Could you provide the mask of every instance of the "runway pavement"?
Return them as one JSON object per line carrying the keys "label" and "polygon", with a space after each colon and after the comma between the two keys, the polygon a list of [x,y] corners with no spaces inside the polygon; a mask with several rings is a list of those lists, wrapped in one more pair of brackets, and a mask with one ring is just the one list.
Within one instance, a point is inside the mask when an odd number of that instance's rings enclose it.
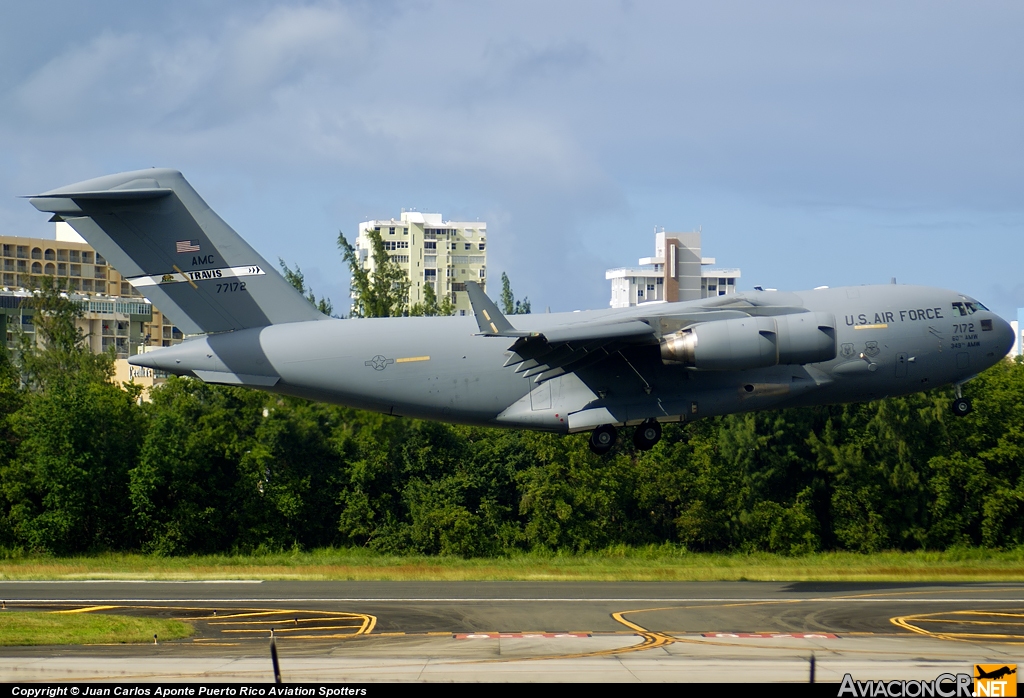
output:
{"label": "runway pavement", "polygon": [[187,619],[197,627],[193,639],[154,645],[6,648],[0,649],[0,680],[271,680],[267,642],[270,628],[275,628],[285,681],[349,680],[479,681],[807,681],[813,653],[818,681],[839,681],[848,671],[857,679],[931,679],[943,672],[970,672],[974,663],[1011,664],[1024,657],[1024,584],[623,583],[507,582],[93,582],[0,582],[7,611],[83,609],[87,612],[155,615]]}

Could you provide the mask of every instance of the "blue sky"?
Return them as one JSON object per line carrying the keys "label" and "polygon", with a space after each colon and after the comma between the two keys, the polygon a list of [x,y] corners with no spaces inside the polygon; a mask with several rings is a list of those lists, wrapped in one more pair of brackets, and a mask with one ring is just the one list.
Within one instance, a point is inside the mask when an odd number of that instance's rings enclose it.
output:
{"label": "blue sky", "polygon": [[1009,318],[1024,301],[1024,5],[1019,2],[538,2],[139,2],[44,0],[0,8],[0,229],[6,234],[52,236],[47,219],[17,197],[111,172],[154,166],[179,168],[214,208],[268,259],[298,263],[315,289],[345,308],[348,278],[333,243],[339,229],[353,236],[360,219],[397,217],[402,208],[442,212],[446,218],[488,221],[490,276],[507,270],[518,296],[528,295],[537,309],[567,310],[608,305],[605,268],[630,264],[653,251],[653,228],[704,230],[704,253],[743,270],[740,288],[762,285],[787,289],[898,281],[954,288],[970,293]]}

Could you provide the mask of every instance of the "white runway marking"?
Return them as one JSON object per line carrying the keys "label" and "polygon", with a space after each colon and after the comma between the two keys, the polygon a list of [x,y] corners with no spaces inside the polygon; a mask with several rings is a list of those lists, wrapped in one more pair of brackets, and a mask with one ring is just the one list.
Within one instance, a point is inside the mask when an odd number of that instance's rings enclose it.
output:
{"label": "white runway marking", "polygon": [[294,597],[274,598],[64,598],[25,599],[7,597],[7,601],[19,603],[91,603],[95,602],[116,603],[285,603],[304,602],[359,603],[389,603],[404,602],[427,603],[511,603],[516,602],[589,603],[727,603],[759,603],[828,602],[873,603],[895,602],[902,603],[1013,603],[1024,604],[1024,599],[1012,598],[946,598],[930,599],[897,597],[883,598],[857,598],[835,597],[791,598],[542,598],[520,597],[494,598],[379,598],[375,597],[343,598],[298,598]]}
{"label": "white runway marking", "polygon": [[138,580],[116,579],[87,579],[81,580],[0,580],[0,585],[7,584],[107,584],[113,583],[132,584],[262,584],[265,580]]}

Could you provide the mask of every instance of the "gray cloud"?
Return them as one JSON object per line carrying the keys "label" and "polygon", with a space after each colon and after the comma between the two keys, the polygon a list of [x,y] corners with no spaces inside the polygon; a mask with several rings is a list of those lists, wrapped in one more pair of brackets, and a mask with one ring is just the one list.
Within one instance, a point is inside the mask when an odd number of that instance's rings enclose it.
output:
{"label": "gray cloud", "polygon": [[[1024,11],[1017,2],[935,6],[925,2],[836,5],[813,3],[422,2],[395,4],[351,2],[184,4],[170,9],[107,1],[88,13],[70,1],[19,13],[0,25],[0,56],[12,58],[0,72],[0,187],[14,195],[120,169],[154,165],[181,167],[224,216],[271,258],[292,258],[337,298],[346,288],[332,245],[337,228],[352,230],[362,216],[395,216],[402,206],[434,207],[447,215],[491,218],[491,269],[511,272],[518,291],[553,309],[606,304],[603,265],[618,266],[648,252],[652,224],[678,229],[702,223],[719,260],[760,279],[783,272],[794,285],[818,285],[824,267],[837,279],[875,280],[873,261],[909,270],[923,282],[989,291],[991,275],[1012,276],[1002,259],[1023,254],[1021,209],[1024,198],[1024,66],[1018,58]],[[947,254],[981,226],[1004,246],[986,273],[970,263],[950,278]],[[22,202],[0,201],[0,224],[32,233],[45,227]],[[887,253],[911,254],[912,244],[878,245],[879,235],[914,236],[922,231],[923,265]],[[62,30],[59,41],[43,33],[49,13]],[[851,238],[866,244],[851,252]]]}

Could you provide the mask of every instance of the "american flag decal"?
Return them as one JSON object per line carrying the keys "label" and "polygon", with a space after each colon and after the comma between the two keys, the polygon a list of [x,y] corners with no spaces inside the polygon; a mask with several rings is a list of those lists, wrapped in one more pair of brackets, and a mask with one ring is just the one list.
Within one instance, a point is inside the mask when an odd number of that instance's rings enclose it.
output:
{"label": "american flag decal", "polygon": [[197,244],[193,244],[191,240],[176,241],[176,253],[186,253],[199,252],[201,247]]}

